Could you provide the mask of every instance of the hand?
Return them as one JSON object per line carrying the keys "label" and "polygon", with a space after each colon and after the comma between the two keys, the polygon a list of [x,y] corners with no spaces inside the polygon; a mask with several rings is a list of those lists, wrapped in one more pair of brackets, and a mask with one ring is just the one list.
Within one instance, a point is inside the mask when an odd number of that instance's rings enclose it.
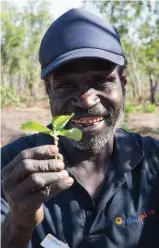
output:
{"label": "hand", "polygon": [[[69,188],[73,183],[73,179],[69,177],[68,172],[64,169],[63,156],[58,153],[58,148],[53,145],[46,145],[38,147],[35,148],[27,149],[18,154],[10,163],[6,165],[2,172],[3,182],[2,186],[7,200],[9,204],[11,214],[15,221],[20,225],[26,227],[33,227],[40,223],[44,217],[42,202],[46,201],[55,196],[62,191]],[[55,155],[57,155],[58,159],[55,159]]]}

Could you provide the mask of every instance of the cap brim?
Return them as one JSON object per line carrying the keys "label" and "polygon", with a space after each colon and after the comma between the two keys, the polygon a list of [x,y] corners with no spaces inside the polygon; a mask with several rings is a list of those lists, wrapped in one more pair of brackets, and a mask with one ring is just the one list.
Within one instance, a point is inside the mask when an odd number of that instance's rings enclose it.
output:
{"label": "cap brim", "polygon": [[91,48],[84,48],[80,49],[77,49],[64,54],[60,56],[53,61],[41,70],[41,79],[45,79],[46,76],[51,72],[58,68],[62,65],[72,60],[78,59],[81,58],[97,58],[107,60],[121,66],[124,65],[124,56],[122,55],[112,53],[104,50]]}

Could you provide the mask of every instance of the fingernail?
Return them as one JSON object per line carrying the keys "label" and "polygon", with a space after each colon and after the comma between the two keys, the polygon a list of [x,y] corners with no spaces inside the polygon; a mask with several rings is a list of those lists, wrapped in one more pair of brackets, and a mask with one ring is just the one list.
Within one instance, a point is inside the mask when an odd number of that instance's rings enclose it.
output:
{"label": "fingernail", "polygon": [[68,185],[69,184],[73,184],[74,181],[73,178],[69,177],[67,180]]}
{"label": "fingernail", "polygon": [[57,163],[56,168],[62,170],[60,169],[64,169],[64,164],[61,160],[57,160]]}
{"label": "fingernail", "polygon": [[58,153],[59,149],[59,148],[54,145],[53,145],[49,147],[49,151],[54,154],[57,153]]}

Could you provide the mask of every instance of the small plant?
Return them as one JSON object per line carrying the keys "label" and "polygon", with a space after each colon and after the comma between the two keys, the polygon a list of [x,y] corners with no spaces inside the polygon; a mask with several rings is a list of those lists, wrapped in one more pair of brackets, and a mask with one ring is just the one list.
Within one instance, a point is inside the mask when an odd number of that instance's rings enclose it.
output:
{"label": "small plant", "polygon": [[126,104],[125,111],[127,114],[135,112],[136,108],[135,110],[135,106],[128,104]]}
{"label": "small plant", "polygon": [[143,107],[143,112],[152,113],[156,111],[157,109],[156,105],[154,104],[148,104],[144,106]]}
{"label": "small plant", "polygon": [[52,130],[46,127],[35,121],[30,121],[23,123],[20,127],[21,130],[37,131],[40,132],[47,134],[53,137],[55,145],[58,146],[58,140],[59,140],[58,136],[65,136],[75,141],[80,141],[82,138],[82,132],[80,129],[76,128],[69,129],[64,129],[64,128],[68,122],[74,115],[73,113],[72,115],[68,115],[56,116],[53,118],[51,122],[52,126]]}

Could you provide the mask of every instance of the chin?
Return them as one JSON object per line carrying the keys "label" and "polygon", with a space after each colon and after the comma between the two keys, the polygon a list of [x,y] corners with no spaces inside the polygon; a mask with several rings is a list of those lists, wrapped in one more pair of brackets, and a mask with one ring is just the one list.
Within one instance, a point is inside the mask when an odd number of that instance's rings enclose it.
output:
{"label": "chin", "polygon": [[101,132],[92,134],[84,133],[83,136],[82,140],[78,142],[71,141],[71,142],[75,149],[81,151],[97,153],[99,151],[114,137],[115,129],[110,127],[108,127],[102,131]]}
{"label": "chin", "polygon": [[121,111],[118,116],[119,117],[113,120],[114,121],[109,121],[109,125],[108,122],[108,120],[105,120],[100,128],[93,131],[87,131],[81,130],[85,132],[83,132],[83,136],[82,140],[78,142],[72,141],[71,142],[75,149],[79,150],[80,151],[84,151],[91,152],[95,153],[101,150],[108,142],[112,142],[113,139],[114,141],[114,136],[117,128],[120,126],[121,122],[123,119],[123,111]]}

